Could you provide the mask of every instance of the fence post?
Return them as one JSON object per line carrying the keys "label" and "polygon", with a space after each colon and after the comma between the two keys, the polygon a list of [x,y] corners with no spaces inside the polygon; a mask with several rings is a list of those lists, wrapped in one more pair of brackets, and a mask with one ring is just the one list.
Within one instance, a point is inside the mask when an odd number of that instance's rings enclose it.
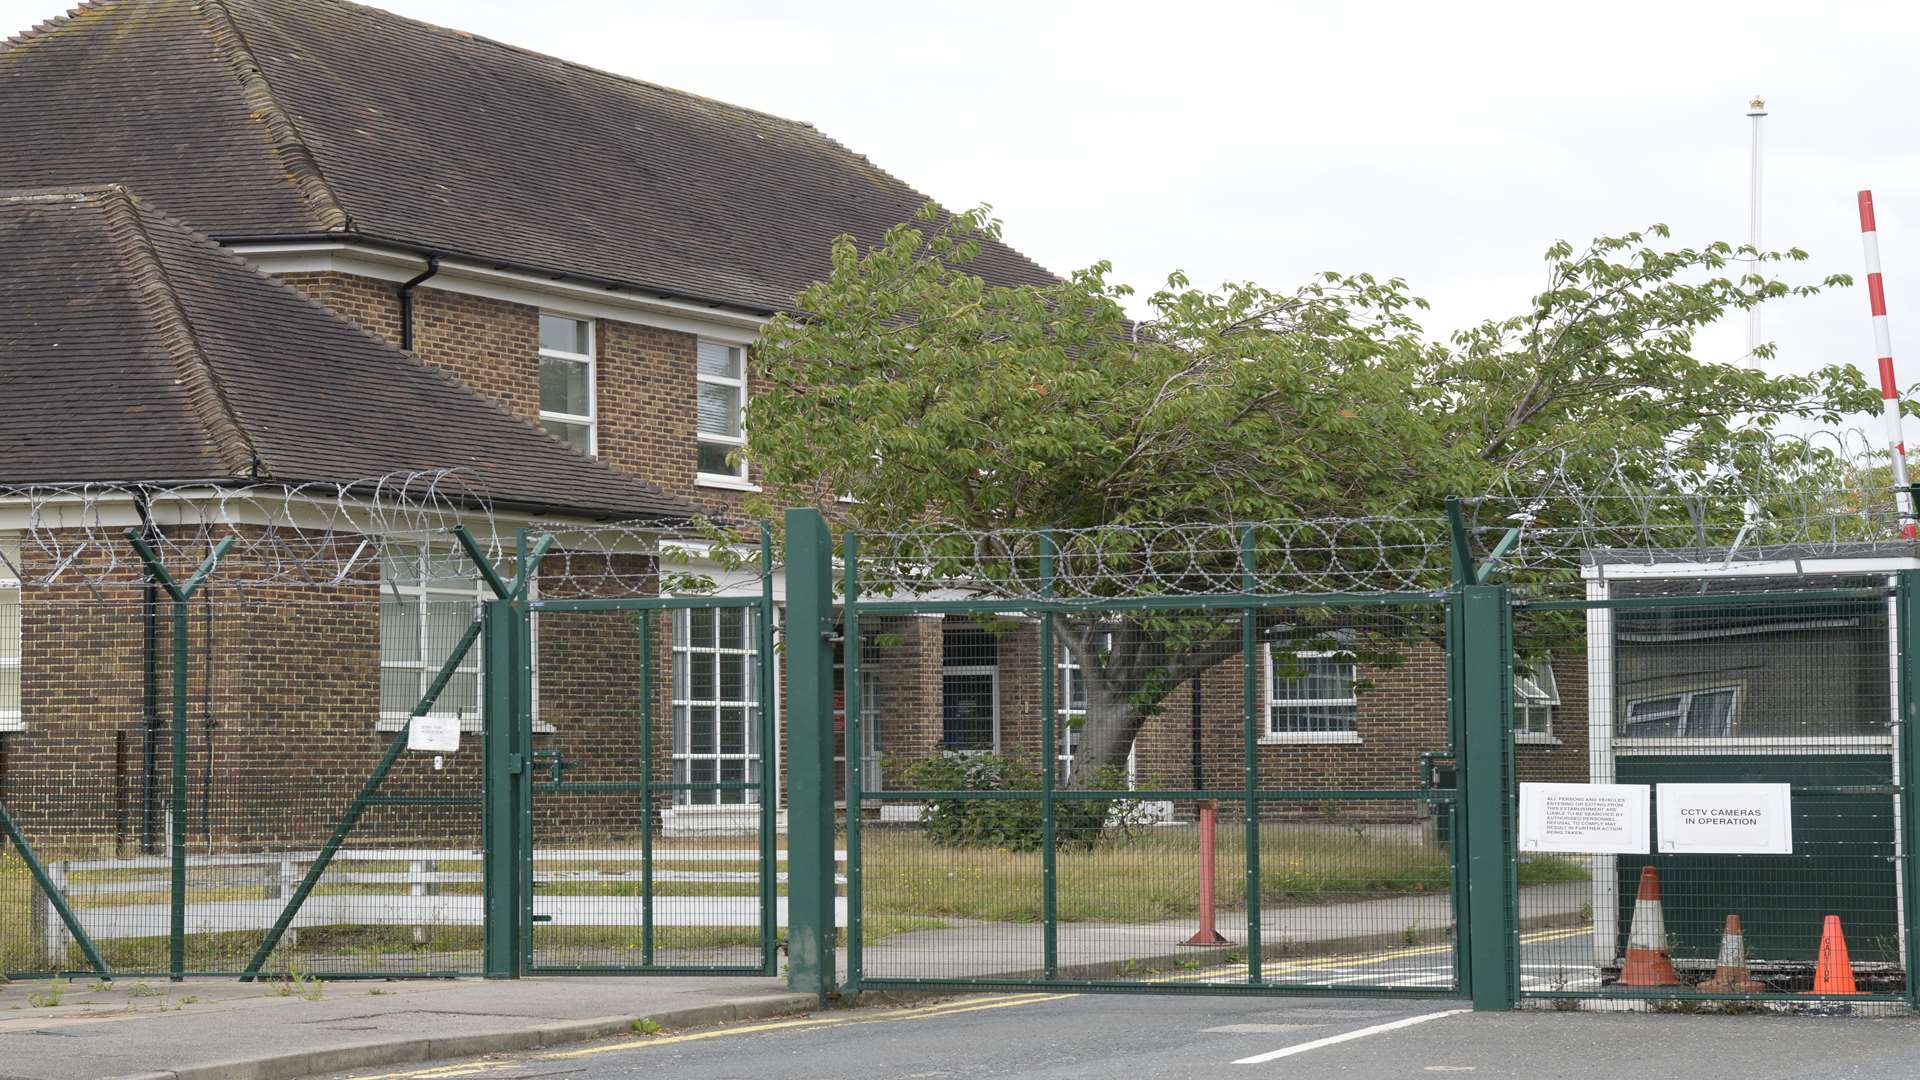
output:
{"label": "fence post", "polygon": [[796,507],[785,514],[788,613],[786,642],[788,679],[788,941],[790,989],[825,997],[836,990],[832,722],[832,651],[829,639],[833,631],[832,540],[823,517],[817,510]]}
{"label": "fence post", "polygon": [[1517,1004],[1517,959],[1515,955],[1517,904],[1512,827],[1513,785],[1511,742],[1512,650],[1512,610],[1506,588],[1469,584],[1455,593],[1462,608],[1456,645],[1460,652],[1458,696],[1464,736],[1459,778],[1466,851],[1465,958],[1475,1011],[1511,1010]]}
{"label": "fence post", "polygon": [[518,695],[516,685],[516,614],[511,600],[495,599],[483,603],[483,732],[482,741],[484,804],[483,831],[484,975],[489,978],[511,978],[519,976],[520,882],[518,844],[522,807],[517,780],[526,767],[515,736]]}
{"label": "fence post", "polygon": [[1920,799],[1916,799],[1915,768],[1920,765],[1920,571],[1906,570],[1898,572],[1896,614],[1898,651],[1899,723],[1895,732],[1894,761],[1900,813],[1898,833],[1902,849],[1898,852],[1902,902],[1901,922],[1908,997],[1915,1007],[1920,1007],[1920,982],[1914,975],[1920,971],[1920,918],[1915,915],[1920,902],[1915,890],[1920,888],[1920,863],[1913,850],[1920,837]]}

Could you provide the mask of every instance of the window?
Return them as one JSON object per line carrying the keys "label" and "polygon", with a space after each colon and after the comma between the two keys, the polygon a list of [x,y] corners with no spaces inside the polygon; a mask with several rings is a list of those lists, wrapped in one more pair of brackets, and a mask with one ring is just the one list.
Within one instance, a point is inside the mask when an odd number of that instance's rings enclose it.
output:
{"label": "window", "polygon": [[[1058,780],[1064,784],[1073,776],[1073,763],[1078,750],[1088,705],[1088,693],[1083,676],[1082,658],[1073,653],[1063,641],[1057,648],[1055,697],[1060,717],[1056,749]],[[1111,651],[1113,644],[1112,631],[1093,634],[1089,643],[1095,655],[1103,656]],[[1133,779],[1135,768],[1134,751],[1130,748],[1127,770],[1129,781]]]}
{"label": "window", "polygon": [[1552,739],[1553,708],[1561,703],[1550,657],[1531,663],[1529,670],[1516,673],[1514,684],[1514,727],[1516,738],[1521,741],[1547,741]]}
{"label": "window", "polygon": [[[681,610],[675,616],[673,699],[675,783],[685,784],[740,784],[758,781],[761,762],[759,744],[759,677],[753,616],[747,608],[730,607]],[[676,792],[675,802],[683,806],[758,803],[750,790],[710,788]]]}
{"label": "window", "polygon": [[947,625],[943,635],[942,706],[942,747],[947,750],[967,752],[990,752],[998,749],[999,730],[997,642],[988,630],[964,625]]}
{"label": "window", "polygon": [[739,451],[745,442],[742,421],[745,399],[744,348],[701,340],[697,348],[697,470],[701,477],[742,484],[746,477],[745,460],[729,461],[729,456]]}
{"label": "window", "polygon": [[540,416],[545,430],[586,455],[596,453],[596,391],[593,323],[589,320],[542,313],[539,317]]}
{"label": "window", "polygon": [[1628,738],[1729,738],[1737,732],[1738,687],[1716,687],[1632,700],[1626,702],[1626,714],[1619,734]]}
{"label": "window", "polygon": [[22,649],[22,607],[23,593],[20,580],[14,576],[21,563],[20,543],[17,535],[0,535],[0,592],[0,732],[23,730],[21,665]]}
{"label": "window", "polygon": [[1267,734],[1276,741],[1357,741],[1356,665],[1352,653],[1319,651],[1286,653],[1276,664],[1273,646],[1269,646],[1266,661],[1269,698]]}
{"label": "window", "polygon": [[[394,547],[383,558],[380,618],[381,703],[383,726],[394,730],[412,714],[424,692],[481,609],[480,602],[490,597],[483,583],[470,578],[466,555],[457,551]],[[476,640],[437,699],[429,715],[459,717],[464,731],[480,731],[481,643]]]}

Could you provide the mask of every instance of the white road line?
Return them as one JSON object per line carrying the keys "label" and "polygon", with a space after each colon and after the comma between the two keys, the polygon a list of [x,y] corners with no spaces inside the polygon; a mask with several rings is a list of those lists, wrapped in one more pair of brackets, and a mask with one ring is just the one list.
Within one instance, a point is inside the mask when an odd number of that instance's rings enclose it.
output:
{"label": "white road line", "polygon": [[1304,1052],[1408,1027],[1434,1020],[1472,1011],[1468,1009],[1454,1009],[1420,1015],[1344,1033],[1236,1060],[1231,1064],[1240,1065],[1259,1064]]}

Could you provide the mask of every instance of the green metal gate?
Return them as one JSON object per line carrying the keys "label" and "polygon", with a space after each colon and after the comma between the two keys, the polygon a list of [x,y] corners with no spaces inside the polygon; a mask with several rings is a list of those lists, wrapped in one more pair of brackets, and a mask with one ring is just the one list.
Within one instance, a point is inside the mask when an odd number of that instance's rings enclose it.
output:
{"label": "green metal gate", "polygon": [[542,598],[527,604],[530,670],[538,672],[537,704],[518,715],[531,753],[520,943],[525,971],[552,974],[776,974],[780,899],[776,826],[775,746],[773,622],[770,582],[764,573],[757,595],[680,598]]}
{"label": "green metal gate", "polygon": [[[798,511],[788,517],[792,850],[827,853],[840,822],[848,866],[843,902],[815,876],[805,904],[796,885],[794,986],[855,990],[1066,988],[1097,991],[1443,996],[1468,992],[1461,792],[1434,779],[1466,773],[1443,687],[1462,658],[1452,646],[1462,608],[1457,593],[1263,595],[1253,586],[1254,530],[1241,535],[1245,591],[1208,595],[1051,598],[1056,563],[1074,557],[1042,535],[1032,553],[1035,598],[903,597],[891,586],[870,592],[858,535],[841,538],[838,605],[826,562],[835,546],[817,515]],[[1075,771],[1095,712],[1124,706],[1145,712],[1124,772]],[[1152,684],[1144,651],[1165,647],[1172,634],[1203,641],[1190,673],[1167,691]],[[832,938],[811,919],[845,927],[845,978],[835,980]],[[834,750],[843,747],[844,783],[835,784]],[[1395,685],[1382,693],[1363,686],[1384,677]]]}

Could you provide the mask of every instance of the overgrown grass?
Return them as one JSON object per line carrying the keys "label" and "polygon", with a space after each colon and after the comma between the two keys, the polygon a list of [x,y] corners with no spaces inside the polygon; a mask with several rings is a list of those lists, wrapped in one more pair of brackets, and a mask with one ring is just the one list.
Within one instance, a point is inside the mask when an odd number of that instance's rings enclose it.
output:
{"label": "overgrown grass", "polygon": [[[1038,921],[1042,909],[1040,853],[992,849],[939,847],[916,830],[871,828],[863,833],[864,903],[869,916],[909,914],[1008,922]],[[1260,829],[1262,907],[1298,906],[1446,892],[1450,885],[1450,852],[1444,847],[1370,829],[1269,823]],[[1197,832],[1190,828],[1155,828],[1091,848],[1062,848],[1057,855],[1057,910],[1061,921],[1152,922],[1191,916],[1198,910],[1199,880]],[[1244,910],[1246,862],[1243,829],[1222,828],[1215,851],[1219,910]],[[1574,861],[1546,856],[1520,864],[1521,885],[1588,879],[1585,869]]]}

